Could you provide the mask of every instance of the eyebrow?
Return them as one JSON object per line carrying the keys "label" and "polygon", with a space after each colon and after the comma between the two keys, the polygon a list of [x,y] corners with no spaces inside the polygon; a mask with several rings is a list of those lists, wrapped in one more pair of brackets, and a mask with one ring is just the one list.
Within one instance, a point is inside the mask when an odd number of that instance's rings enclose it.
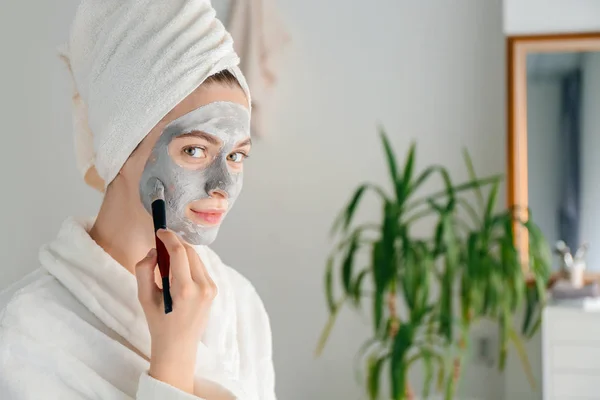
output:
{"label": "eyebrow", "polygon": [[[188,132],[177,136],[178,138],[193,137],[206,140],[213,145],[218,146],[222,144],[221,140],[214,136],[210,134],[200,131],[191,131],[193,132]],[[251,138],[248,138],[236,145],[236,148],[241,148],[247,146],[251,146],[252,142]]]}
{"label": "eyebrow", "polygon": [[244,140],[235,146],[237,147],[235,148],[242,148],[240,147],[250,146],[252,145],[252,141],[251,138],[248,138]]}
{"label": "eyebrow", "polygon": [[218,138],[212,135],[199,131],[191,131],[193,132],[189,132],[177,136],[178,138],[193,137],[203,139],[212,144],[216,146],[220,145],[223,143]]}

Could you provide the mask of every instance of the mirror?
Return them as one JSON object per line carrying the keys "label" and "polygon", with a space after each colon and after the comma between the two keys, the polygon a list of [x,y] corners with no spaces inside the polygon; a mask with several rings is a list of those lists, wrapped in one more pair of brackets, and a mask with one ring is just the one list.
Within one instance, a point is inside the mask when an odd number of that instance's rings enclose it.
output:
{"label": "mirror", "polygon": [[[584,243],[590,244],[585,257],[588,271],[600,271],[600,158],[595,154],[600,148],[600,34],[573,35],[519,37],[511,38],[508,44],[509,67],[508,72],[509,91],[508,102],[509,125],[508,140],[508,156],[509,160],[508,183],[509,204],[531,210],[533,218],[553,248],[559,240],[564,241],[573,254]],[[518,245],[526,253],[528,245],[527,237],[517,230]],[[559,258],[555,257],[552,264],[557,272],[561,266]]]}

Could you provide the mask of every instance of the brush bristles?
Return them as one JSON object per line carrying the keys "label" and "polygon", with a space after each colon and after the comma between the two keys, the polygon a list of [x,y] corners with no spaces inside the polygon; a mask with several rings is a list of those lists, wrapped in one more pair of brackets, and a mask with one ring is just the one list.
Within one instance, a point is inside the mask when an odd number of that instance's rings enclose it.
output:
{"label": "brush bristles", "polygon": [[162,182],[158,179],[157,178],[153,178],[153,180],[148,184],[152,186],[152,190],[150,194],[151,202],[153,202],[157,200],[163,200],[163,202],[165,198],[164,193],[164,186]]}

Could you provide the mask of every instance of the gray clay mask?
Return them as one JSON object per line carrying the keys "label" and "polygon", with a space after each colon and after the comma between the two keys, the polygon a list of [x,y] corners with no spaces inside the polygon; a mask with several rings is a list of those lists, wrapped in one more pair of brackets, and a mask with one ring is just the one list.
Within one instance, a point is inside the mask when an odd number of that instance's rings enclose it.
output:
{"label": "gray clay mask", "polygon": [[[250,130],[250,118],[249,111],[239,104],[227,102],[214,102],[192,111],[171,122],[165,127],[146,164],[140,182],[140,196],[146,210],[151,214],[151,193],[154,187],[149,181],[153,178],[157,178],[164,184],[168,228],[179,234],[188,243],[196,245],[206,245],[213,242],[218,232],[219,224],[213,226],[200,224],[190,218],[190,204],[217,195],[227,200],[229,210],[241,192],[243,179],[242,172],[233,172],[228,166],[228,156],[232,153],[239,142],[249,138]],[[185,168],[176,163],[169,151],[169,146],[173,139],[193,132],[208,135],[221,142],[218,153],[210,159],[208,163],[198,170]]]}

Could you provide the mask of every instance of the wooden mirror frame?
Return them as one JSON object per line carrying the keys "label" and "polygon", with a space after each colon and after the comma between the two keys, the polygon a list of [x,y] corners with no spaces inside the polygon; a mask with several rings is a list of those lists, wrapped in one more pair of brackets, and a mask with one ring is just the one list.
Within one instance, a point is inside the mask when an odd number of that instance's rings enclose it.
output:
{"label": "wooden mirror frame", "polygon": [[[600,52],[600,32],[589,33],[517,36],[509,36],[506,41],[507,59],[507,142],[507,194],[509,207],[519,207],[521,218],[527,218],[528,196],[527,126],[527,76],[526,61],[528,53],[583,52]],[[516,246],[524,256],[523,265],[524,273],[528,274],[527,257],[529,244],[528,236],[521,226],[515,225]],[[586,281],[598,280],[600,274],[590,274],[586,276]],[[560,277],[556,273],[551,280],[551,284]]]}

